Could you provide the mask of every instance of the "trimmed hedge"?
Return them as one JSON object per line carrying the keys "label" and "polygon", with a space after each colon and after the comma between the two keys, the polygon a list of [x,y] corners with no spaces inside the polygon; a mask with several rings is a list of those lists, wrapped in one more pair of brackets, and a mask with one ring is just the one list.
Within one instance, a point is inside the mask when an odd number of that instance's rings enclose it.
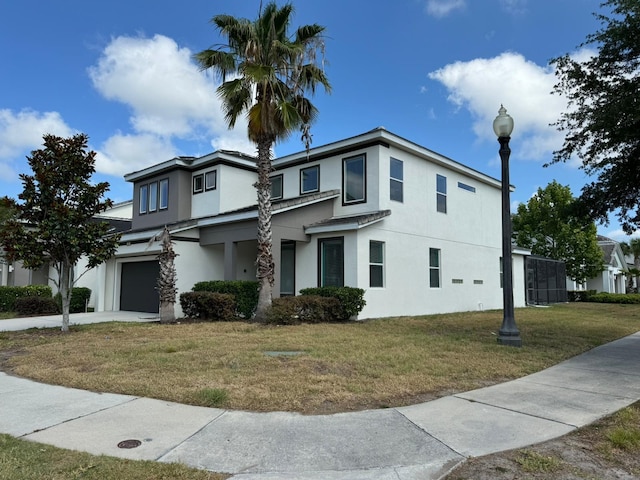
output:
{"label": "trimmed hedge", "polygon": [[314,295],[305,295],[301,296],[295,296],[275,298],[267,312],[267,323],[271,324],[288,325],[293,325],[303,323],[316,323],[344,321],[344,310],[338,299],[333,297],[325,297]]}
{"label": "trimmed hedge", "polygon": [[581,290],[583,291],[567,291],[568,301],[571,302],[585,302],[589,301],[589,297],[597,293],[596,290],[585,290],[587,291]]}
{"label": "trimmed hedge", "polygon": [[15,311],[15,302],[17,298],[26,297],[41,297],[52,298],[52,292],[51,287],[44,285],[30,285],[28,286],[21,286],[17,287],[13,286],[0,286],[0,311],[8,312]]}
{"label": "trimmed hedge", "polygon": [[589,296],[587,300],[589,302],[603,303],[622,304],[640,304],[640,294],[623,294],[607,293],[603,292],[601,293],[596,293]]}
{"label": "trimmed hedge", "polygon": [[259,282],[255,281],[205,281],[196,283],[192,289],[193,292],[212,292],[226,294],[232,294],[235,300],[238,316],[249,320],[253,315],[256,309],[258,301]]}
{"label": "trimmed hedge", "polygon": [[38,315],[59,314],[60,311],[56,302],[52,297],[46,297],[33,296],[29,297],[20,297],[15,300],[15,311],[20,316],[33,316]]}
{"label": "trimmed hedge", "polygon": [[185,317],[204,320],[215,321],[230,321],[235,319],[236,303],[233,294],[199,291],[197,292],[185,292],[180,295],[180,303]]}
{"label": "trimmed hedge", "polygon": [[315,295],[325,297],[332,297],[339,300],[342,308],[342,312],[340,316],[340,320],[347,320],[356,317],[362,310],[366,304],[364,297],[365,292],[362,288],[348,287],[339,287],[329,286],[327,287],[307,288],[300,291],[300,295]]}
{"label": "trimmed hedge", "polygon": [[[69,313],[81,313],[85,312],[87,304],[91,296],[91,289],[84,287],[74,287],[72,289],[69,309]],[[62,305],[61,294],[57,293],[54,298],[61,312],[62,310]]]}

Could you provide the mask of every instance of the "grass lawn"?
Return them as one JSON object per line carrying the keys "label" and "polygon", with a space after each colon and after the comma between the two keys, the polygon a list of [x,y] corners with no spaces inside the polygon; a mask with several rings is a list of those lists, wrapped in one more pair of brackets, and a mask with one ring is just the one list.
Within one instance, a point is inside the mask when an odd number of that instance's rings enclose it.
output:
{"label": "grass lawn", "polygon": [[72,327],[72,333],[64,336],[56,329],[0,333],[0,369],[36,380],[85,389],[150,397],[190,404],[256,411],[293,411],[308,414],[317,414],[406,405],[519,377],[538,371],[594,347],[640,330],[640,305],[620,305],[576,303],[543,308],[516,309],[516,318],[523,340],[523,349],[497,345],[496,335],[501,323],[501,311],[476,312],[416,317],[393,318],[354,323],[287,326],[263,326],[240,322],[216,323],[185,323],[172,325],[113,323]]}
{"label": "grass lawn", "polygon": [[14,312],[0,312],[0,320],[3,320],[16,318],[16,313]]}

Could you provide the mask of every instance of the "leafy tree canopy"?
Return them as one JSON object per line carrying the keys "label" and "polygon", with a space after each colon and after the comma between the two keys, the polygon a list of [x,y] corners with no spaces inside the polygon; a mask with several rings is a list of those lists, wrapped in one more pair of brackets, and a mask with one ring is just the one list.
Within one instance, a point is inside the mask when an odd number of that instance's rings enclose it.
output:
{"label": "leafy tree canopy", "polygon": [[554,88],[555,92],[565,96],[569,101],[567,110],[555,125],[565,136],[563,147],[554,153],[552,163],[565,161],[575,156],[582,160],[582,167],[588,174],[597,176],[596,180],[584,186],[580,198],[581,204],[592,219],[607,223],[609,213],[616,213],[624,230],[629,233],[640,227],[640,5],[637,0],[607,0],[602,6],[611,10],[610,15],[596,14],[603,28],[587,36],[581,46],[595,47],[598,53],[588,60],[579,61],[565,55],[552,60],[559,81]]}
{"label": "leafy tree canopy", "polygon": [[575,281],[582,282],[597,275],[603,269],[603,252],[597,243],[597,231],[593,221],[579,214],[575,208],[576,202],[568,186],[563,186],[554,181],[544,189],[539,188],[536,194],[525,204],[520,204],[516,213],[513,217],[513,229],[517,244],[531,249],[533,254],[540,255],[565,262],[567,275]]}
{"label": "leafy tree canopy", "polygon": [[109,223],[94,220],[94,216],[103,212],[112,205],[112,200],[102,198],[110,186],[107,182],[91,183],[91,177],[95,171],[95,152],[87,150],[88,137],[82,133],[69,138],[63,138],[52,135],[44,135],[44,148],[32,151],[31,156],[26,158],[34,174],[20,174],[24,191],[17,197],[22,201],[4,200],[8,207],[15,210],[15,215],[6,222],[0,232],[0,242],[9,260],[20,260],[26,268],[38,268],[47,263],[57,271],[58,278],[54,279],[62,296],[63,304],[63,330],[68,330],[68,302],[73,283],[71,271],[81,257],[88,257],[87,267],[92,268],[104,262],[114,254],[118,246],[119,235],[109,235]]}

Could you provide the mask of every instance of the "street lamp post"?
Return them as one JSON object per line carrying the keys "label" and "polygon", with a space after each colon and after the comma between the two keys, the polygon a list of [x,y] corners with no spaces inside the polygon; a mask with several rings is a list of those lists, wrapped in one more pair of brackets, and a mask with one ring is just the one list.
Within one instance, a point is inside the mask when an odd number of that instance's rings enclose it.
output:
{"label": "street lamp post", "polygon": [[499,154],[501,159],[502,207],[502,251],[503,273],[503,320],[497,340],[499,344],[517,347],[523,346],[520,334],[515,322],[513,292],[512,257],[512,250],[511,239],[512,233],[510,209],[510,196],[509,163],[510,152],[509,143],[514,124],[512,117],[506,113],[506,109],[501,105],[498,115],[493,123],[493,129],[497,136],[500,147]]}

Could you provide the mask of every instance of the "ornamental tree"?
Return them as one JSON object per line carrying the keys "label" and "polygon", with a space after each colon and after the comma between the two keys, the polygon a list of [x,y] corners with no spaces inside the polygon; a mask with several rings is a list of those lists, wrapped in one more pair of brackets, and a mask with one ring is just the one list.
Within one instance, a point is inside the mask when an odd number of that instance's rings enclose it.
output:
{"label": "ornamental tree", "polygon": [[69,332],[69,306],[72,287],[80,276],[73,278],[73,271],[81,257],[87,257],[87,270],[96,267],[114,255],[119,243],[120,235],[111,233],[109,224],[94,217],[112,206],[112,200],[103,197],[109,188],[108,182],[92,183],[91,178],[95,170],[95,151],[87,151],[88,135],[80,134],[67,138],[46,134],[44,138],[44,148],[32,151],[27,158],[33,175],[21,174],[20,178],[23,184],[23,192],[18,195],[19,201],[8,200],[9,204],[16,211],[0,231],[0,245],[4,248],[7,259],[11,261],[21,261],[26,268],[35,269],[48,264],[57,274],[53,281],[62,297],[62,332]]}

